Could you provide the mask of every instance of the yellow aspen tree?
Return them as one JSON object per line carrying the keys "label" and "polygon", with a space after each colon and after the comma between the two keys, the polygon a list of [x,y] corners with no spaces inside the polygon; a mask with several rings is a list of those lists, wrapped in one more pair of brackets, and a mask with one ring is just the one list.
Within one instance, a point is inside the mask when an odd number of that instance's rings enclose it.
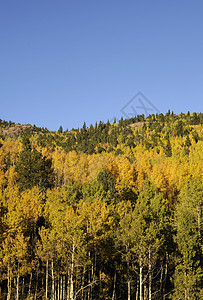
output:
{"label": "yellow aspen tree", "polygon": [[132,221],[132,213],[133,211],[132,206],[130,201],[125,202],[121,201],[116,207],[116,214],[118,217],[119,222],[118,225],[116,232],[116,244],[117,250],[121,255],[121,260],[126,266],[127,272],[126,276],[127,288],[127,295],[126,299],[130,300],[131,298],[131,278],[130,273],[135,258],[132,251],[134,244],[133,245],[134,239],[133,241],[131,233]]}
{"label": "yellow aspen tree", "polygon": [[127,158],[122,156],[123,157],[119,157],[117,161],[118,169],[117,185],[115,186],[117,187],[119,191],[126,190],[126,191],[132,189],[135,191],[136,183],[136,176],[137,178],[136,169],[136,164],[134,163],[130,163],[128,159]]}
{"label": "yellow aspen tree", "polygon": [[5,175],[3,170],[0,170],[0,189],[3,191],[5,189],[7,181],[5,177]]}
{"label": "yellow aspen tree", "polygon": [[203,177],[203,160],[202,156],[203,148],[203,141],[198,141],[198,143],[192,145],[191,148],[189,156],[189,171],[190,175],[194,176],[195,177]]}
{"label": "yellow aspen tree", "polygon": [[21,144],[18,140],[8,139],[4,142],[4,143],[2,147],[3,153],[4,151],[4,156],[8,155],[10,152],[10,156],[12,164],[14,164],[17,160],[19,154],[22,149],[22,145]]}
{"label": "yellow aspen tree", "polygon": [[8,187],[4,193],[4,205],[7,209],[7,212],[4,218],[4,222],[6,229],[2,249],[3,264],[7,269],[7,298],[10,299],[11,295],[11,282],[14,277],[16,278],[16,287],[15,285],[16,293],[16,299],[20,299],[19,292],[19,278],[29,272],[29,258],[28,245],[29,239],[26,235],[26,226],[24,220],[24,216],[22,212],[21,205],[21,199],[19,191],[16,187]]}
{"label": "yellow aspen tree", "polygon": [[119,171],[117,163],[114,155],[110,153],[111,154],[106,155],[106,168],[113,177],[116,178],[118,177]]}
{"label": "yellow aspen tree", "polygon": [[[66,196],[61,191],[60,187],[51,190],[47,190],[46,195],[46,202],[44,207],[44,211],[43,215],[46,221],[46,227],[42,226],[39,230],[39,234],[41,239],[37,245],[37,255],[42,261],[45,268],[45,297],[47,298],[50,296],[54,300],[56,289],[56,276],[62,272],[62,267],[66,271],[65,263],[67,263],[65,247],[64,243],[65,235],[65,212],[67,204],[66,203]],[[49,269],[51,274],[51,290],[49,290]],[[61,266],[57,265],[59,260],[61,262]]]}
{"label": "yellow aspen tree", "polygon": [[108,164],[106,159],[107,155],[102,153],[100,154],[92,154],[91,156],[89,155],[88,172],[88,179],[89,181],[94,178],[96,177],[100,170],[108,165]]}
{"label": "yellow aspen tree", "polygon": [[79,178],[78,169],[77,165],[78,166],[79,157],[75,150],[69,152],[66,154],[65,163],[65,167],[64,165],[65,171],[65,175],[64,173],[65,178],[65,182],[74,182],[78,180]]}
{"label": "yellow aspen tree", "polygon": [[43,203],[44,197],[43,193],[41,192],[40,191],[38,187],[34,187],[30,190],[27,190],[22,192],[21,195],[21,202],[20,200],[21,205],[22,213],[25,219],[27,220],[28,224],[34,224],[35,227],[37,221],[40,216],[42,216]]}
{"label": "yellow aspen tree", "polygon": [[142,189],[145,179],[148,178],[148,177],[151,172],[152,168],[151,159],[152,161],[151,153],[147,151],[143,151],[145,152],[141,152],[135,153],[136,164],[137,178],[137,183],[138,189]]}
{"label": "yellow aspen tree", "polygon": [[[88,284],[92,283],[96,284],[99,279],[101,286],[100,292],[103,295],[109,294],[111,286],[111,277],[106,270],[106,266],[111,262],[112,263],[115,254],[112,246],[113,244],[113,233],[115,228],[115,224],[110,207],[103,201],[95,198],[92,202],[86,201],[81,200],[78,206],[78,211],[81,216],[83,220],[87,241],[87,245],[88,257],[91,263],[88,267]],[[100,296],[98,294],[92,295],[92,290],[91,287],[88,291],[88,295],[96,298]]]}
{"label": "yellow aspen tree", "polygon": [[15,166],[13,165],[11,166],[10,167],[7,171],[6,170],[5,177],[6,177],[8,186],[12,186],[16,184],[17,180],[17,174],[15,168]]}
{"label": "yellow aspen tree", "polygon": [[64,178],[65,176],[64,171],[65,161],[66,155],[64,150],[58,148],[57,147],[52,155],[53,162],[53,166],[56,174],[56,182],[57,186],[60,186],[64,184]]}

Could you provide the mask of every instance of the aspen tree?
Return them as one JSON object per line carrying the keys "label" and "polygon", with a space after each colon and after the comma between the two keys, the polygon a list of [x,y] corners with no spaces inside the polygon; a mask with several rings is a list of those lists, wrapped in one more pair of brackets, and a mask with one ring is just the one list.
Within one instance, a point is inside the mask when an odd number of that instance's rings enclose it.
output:
{"label": "aspen tree", "polygon": [[193,299],[200,299],[202,296],[201,282],[202,276],[201,268],[202,246],[202,218],[203,196],[203,184],[200,178],[192,179],[183,186],[180,195],[179,202],[176,206],[175,219],[175,227],[177,231],[177,234],[175,238],[178,248],[175,275],[175,286],[174,299],[179,299],[181,298],[186,300]]}
{"label": "aspen tree", "polygon": [[[166,202],[161,193],[157,192],[155,186],[151,184],[147,179],[144,184],[143,191],[141,191],[134,209],[132,217],[132,228],[131,233],[134,240],[134,248],[133,250],[137,257],[139,266],[140,285],[140,289],[139,294],[140,300],[143,300],[143,287],[148,281],[148,298],[152,300],[152,287],[153,269],[156,264],[158,258],[158,254],[163,246],[166,238],[165,234],[170,228],[169,215],[168,217]],[[147,268],[148,272],[143,271]]]}
{"label": "aspen tree", "polygon": [[121,254],[121,258],[124,263],[126,263],[127,273],[127,299],[130,300],[131,298],[131,285],[130,270],[130,266],[132,266],[132,263],[135,258],[132,251],[134,244],[134,238],[133,238],[131,233],[132,229],[132,206],[130,201],[126,202],[126,203],[122,201],[117,206],[116,211],[118,215],[119,221],[118,228],[116,234],[116,240],[117,248]]}

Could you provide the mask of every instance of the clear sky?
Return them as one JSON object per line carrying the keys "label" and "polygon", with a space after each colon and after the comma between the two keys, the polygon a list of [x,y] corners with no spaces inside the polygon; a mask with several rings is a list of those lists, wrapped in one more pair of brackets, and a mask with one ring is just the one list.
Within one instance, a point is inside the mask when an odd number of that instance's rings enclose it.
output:
{"label": "clear sky", "polygon": [[60,125],[65,129],[77,128],[82,126],[85,120],[88,126],[98,121],[110,120],[115,117],[120,118],[123,113],[122,108],[127,107],[128,111],[135,111],[139,114],[144,113],[139,97],[132,98],[139,92],[143,94],[141,102],[151,108],[151,113],[158,111],[164,113],[170,109],[177,113],[191,111],[202,112],[203,91],[203,1],[173,0],[124,1],[117,0],[0,0],[0,118],[18,123],[27,123],[57,131]]}

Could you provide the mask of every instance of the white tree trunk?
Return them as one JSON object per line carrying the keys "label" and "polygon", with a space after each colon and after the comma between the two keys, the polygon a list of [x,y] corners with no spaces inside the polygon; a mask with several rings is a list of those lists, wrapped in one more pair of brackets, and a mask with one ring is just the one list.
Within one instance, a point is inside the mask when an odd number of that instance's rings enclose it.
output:
{"label": "white tree trunk", "polygon": [[19,266],[18,264],[17,276],[16,289],[16,300],[19,300]]}
{"label": "white tree trunk", "polygon": [[131,298],[131,286],[129,272],[129,261],[127,264],[127,275],[128,279],[127,277],[128,281],[128,300],[132,299]]}
{"label": "white tree trunk", "polygon": [[51,265],[51,270],[52,284],[52,285],[51,300],[55,300],[55,289],[54,274],[54,263],[52,258]]}
{"label": "white tree trunk", "polygon": [[128,282],[128,300],[132,299],[131,298],[131,284],[129,280]]}
{"label": "white tree trunk", "polygon": [[22,289],[22,297],[24,300],[24,294],[25,284],[25,280],[23,276]]}
{"label": "white tree trunk", "polygon": [[137,285],[136,296],[136,300],[138,300],[139,296],[139,278],[137,276]]}
{"label": "white tree trunk", "polygon": [[63,278],[61,274],[60,279],[60,299],[63,300]]}
{"label": "white tree trunk", "polygon": [[67,293],[66,291],[67,296],[67,300],[70,300],[70,272],[68,269],[67,283]]}
{"label": "white tree trunk", "polygon": [[58,294],[58,300],[60,300],[60,275],[58,275],[58,283],[57,288],[58,286],[58,292],[57,290]]}
{"label": "white tree trunk", "polygon": [[70,300],[74,300],[74,289],[73,282],[74,266],[74,256],[75,248],[74,239],[73,241],[72,254],[71,267],[70,282]]}
{"label": "white tree trunk", "polygon": [[63,298],[61,299],[65,300],[66,293],[65,288],[65,276],[63,276]]}
{"label": "white tree trunk", "polygon": [[28,294],[30,298],[31,292],[32,278],[32,271],[30,275],[29,289]]}
{"label": "white tree trunk", "polygon": [[140,263],[140,275],[139,273],[140,281],[140,300],[143,300],[143,291],[142,293],[143,287],[143,276],[142,271],[143,273],[142,262],[142,258],[140,255],[140,259],[138,260],[140,260],[139,265]]}
{"label": "white tree trunk", "polygon": [[10,300],[11,296],[11,284],[10,271],[10,267],[8,264],[7,275],[7,300]]}
{"label": "white tree trunk", "polygon": [[45,286],[46,284],[45,289],[45,296],[47,300],[48,297],[48,271],[49,263],[47,258],[46,267],[46,281]]}
{"label": "white tree trunk", "polygon": [[113,289],[112,300],[115,300],[115,296],[116,282],[116,270],[115,268],[114,278]]}
{"label": "white tree trunk", "polygon": [[152,290],[151,291],[152,285],[152,272],[151,257],[151,251],[149,248],[149,267],[148,265],[149,271],[148,269],[149,273],[149,300],[151,300]]}
{"label": "white tree trunk", "polygon": [[145,300],[149,299],[147,297],[147,291],[146,282],[144,282],[144,300]]}
{"label": "white tree trunk", "polygon": [[166,298],[165,293],[166,282],[168,270],[168,253],[166,253],[166,258],[165,271],[165,275],[163,287],[163,300],[165,300],[165,296]]}

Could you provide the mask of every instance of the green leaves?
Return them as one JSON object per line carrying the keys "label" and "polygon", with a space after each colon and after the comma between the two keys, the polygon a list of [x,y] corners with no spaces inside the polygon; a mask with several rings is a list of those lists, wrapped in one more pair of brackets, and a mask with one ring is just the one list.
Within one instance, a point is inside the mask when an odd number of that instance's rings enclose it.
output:
{"label": "green leaves", "polygon": [[39,187],[41,191],[45,191],[48,187],[49,188],[53,187],[54,179],[54,173],[52,167],[52,163],[51,159],[47,159],[47,158],[42,156],[42,154],[35,149],[31,149],[29,142],[28,143],[24,148],[24,150],[20,153],[19,158],[16,164],[16,168],[15,168],[18,175],[19,180],[18,183],[21,191],[22,190],[31,189],[32,187],[37,186]]}
{"label": "green leaves", "polygon": [[184,186],[180,194],[179,202],[176,206],[175,217],[175,226],[177,233],[175,240],[177,244],[178,251],[176,268],[175,273],[175,291],[174,295],[175,299],[179,299],[180,295],[185,296],[185,299],[200,299],[201,281],[202,276],[201,271],[202,247],[202,218],[203,196],[203,183],[199,178],[195,179],[190,179]]}

